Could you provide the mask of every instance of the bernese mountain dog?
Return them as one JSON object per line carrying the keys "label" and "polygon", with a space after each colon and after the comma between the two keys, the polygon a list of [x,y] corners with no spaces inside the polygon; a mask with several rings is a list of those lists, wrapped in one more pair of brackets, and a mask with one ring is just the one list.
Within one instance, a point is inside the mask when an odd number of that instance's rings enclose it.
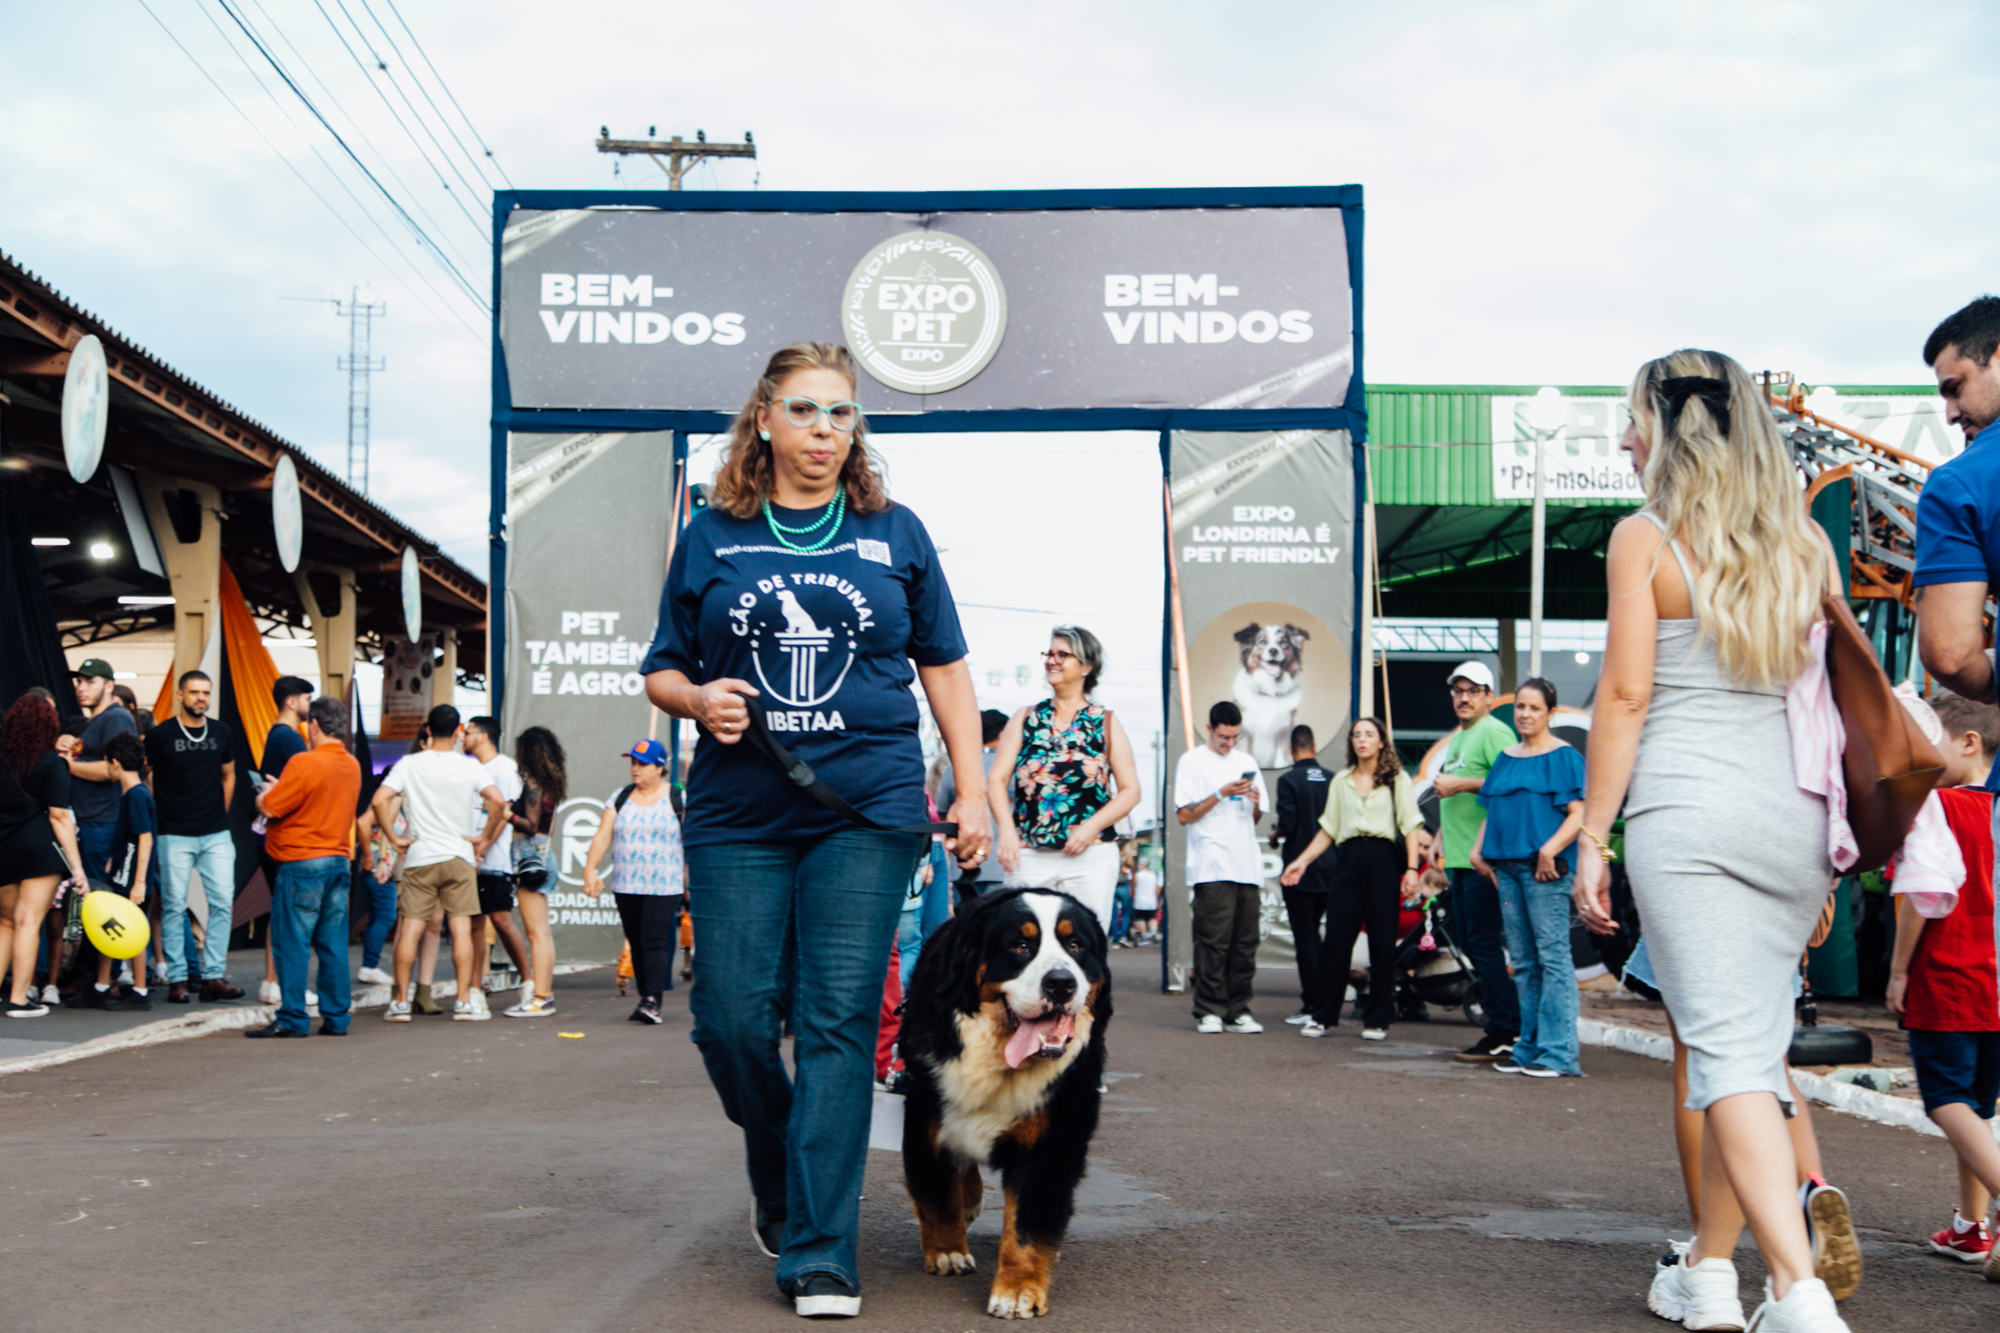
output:
{"label": "bernese mountain dog", "polygon": [[974,1270],[966,1229],[982,1210],[982,1164],[1002,1175],[1005,1208],[997,1272],[988,1298],[987,1313],[1004,1318],[1029,1318],[1047,1313],[1050,1281],[1098,1120],[1111,994],[1106,938],[1093,912],[1074,897],[1054,890],[1025,888],[983,894],[924,943],[907,992],[899,1044],[909,1072],[903,1147],[906,1182],[919,1224],[926,1271],[950,1276]]}

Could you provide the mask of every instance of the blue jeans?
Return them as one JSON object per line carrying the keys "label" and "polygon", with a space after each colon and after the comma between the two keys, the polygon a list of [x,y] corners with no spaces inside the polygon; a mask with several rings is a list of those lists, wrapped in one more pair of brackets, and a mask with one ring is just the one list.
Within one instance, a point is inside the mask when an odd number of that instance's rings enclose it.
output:
{"label": "blue jeans", "polygon": [[393,876],[387,883],[378,883],[373,873],[355,869],[353,876],[354,887],[366,898],[371,917],[363,936],[362,966],[366,968],[379,967],[383,949],[397,916],[397,884]]}
{"label": "blue jeans", "polygon": [[1452,935],[1471,963],[1480,983],[1486,1018],[1485,1031],[1490,1035],[1512,1037],[1520,1032],[1520,1014],[1516,989],[1508,973],[1504,949],[1504,927],[1496,886],[1473,869],[1452,868],[1448,902]]}
{"label": "blue jeans", "polygon": [[[690,1002],[694,1040],[729,1119],[744,1130],[749,1178],[755,1198],[786,1213],[777,1284],[788,1296],[813,1273],[830,1273],[856,1289],[859,1209],[873,1101],[874,1056],[888,955],[912,873],[926,848],[926,837],[848,828],[812,842],[703,845],[686,849],[700,960]],[[790,992],[796,1083],[788,1076],[780,1045],[781,1010]],[[795,934],[800,946],[789,956],[786,942]]]}
{"label": "blue jeans", "polygon": [[308,1031],[306,1004],[309,954],[318,956],[319,1009],[327,1028],[336,1034],[347,1031],[351,1002],[351,984],[348,969],[348,892],[352,864],[346,857],[324,857],[279,863],[272,901],[271,922],[273,957],[283,998],[275,1021],[288,1031]]}
{"label": "blue jeans", "polygon": [[108,879],[107,868],[117,825],[115,821],[79,821],[76,830],[77,841],[86,877],[94,881],[104,881]]}
{"label": "blue jeans", "polygon": [[924,933],[922,927],[922,912],[920,908],[909,908],[899,913],[896,935],[896,942],[898,953],[899,983],[905,994],[924,941]]}
{"label": "blue jeans", "polygon": [[235,848],[232,835],[227,831],[206,835],[160,835],[157,839],[163,866],[162,931],[170,983],[181,983],[192,979],[185,945],[189,929],[187,908],[190,873],[199,869],[208,908],[208,920],[196,979],[222,979],[225,973],[228,941],[232,924],[235,890]]}
{"label": "blue jeans", "polygon": [[1500,859],[1489,862],[1496,874],[1509,956],[1514,964],[1514,983],[1518,994],[1521,1023],[1512,1058],[1521,1065],[1539,1065],[1564,1074],[1580,1074],[1577,1029],[1579,999],[1571,943],[1570,915],[1572,874],[1567,872],[1554,881],[1542,882],[1533,877],[1536,863],[1533,859]]}

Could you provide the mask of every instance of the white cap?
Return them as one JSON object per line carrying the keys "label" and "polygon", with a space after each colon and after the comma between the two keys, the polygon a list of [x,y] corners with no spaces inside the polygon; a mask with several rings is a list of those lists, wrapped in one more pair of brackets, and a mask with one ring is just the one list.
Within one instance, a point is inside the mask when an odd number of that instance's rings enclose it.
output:
{"label": "white cap", "polygon": [[1468,660],[1453,668],[1447,678],[1447,684],[1461,677],[1476,685],[1482,686],[1489,690],[1496,689],[1495,679],[1490,669],[1482,662],[1475,660]]}

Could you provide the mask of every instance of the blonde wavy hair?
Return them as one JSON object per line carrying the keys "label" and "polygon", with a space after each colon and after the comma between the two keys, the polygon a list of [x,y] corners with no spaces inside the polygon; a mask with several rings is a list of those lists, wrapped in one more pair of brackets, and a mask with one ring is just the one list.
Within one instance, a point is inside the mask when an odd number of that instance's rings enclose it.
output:
{"label": "blonde wavy hair", "polygon": [[[710,505],[743,520],[758,515],[774,486],[774,465],[770,443],[759,438],[756,416],[758,408],[773,403],[784,380],[800,370],[826,369],[846,377],[853,392],[858,392],[858,370],[847,347],[837,344],[804,342],[782,348],[771,358],[732,426],[732,437],[711,491]],[[860,515],[886,510],[891,502],[868,441],[866,415],[858,419],[852,434],[852,444],[840,475],[851,510]]]}
{"label": "blonde wavy hair", "polygon": [[1690,555],[1698,570],[1693,598],[1700,637],[1714,640],[1722,669],[1739,682],[1766,688],[1788,684],[1806,665],[1808,636],[1827,583],[1827,554],[1804,504],[1801,477],[1772,420],[1768,398],[1739,364],[1718,352],[1686,348],[1644,364],[1631,383],[1630,402],[1636,425],[1650,452],[1641,478],[1650,510]]}

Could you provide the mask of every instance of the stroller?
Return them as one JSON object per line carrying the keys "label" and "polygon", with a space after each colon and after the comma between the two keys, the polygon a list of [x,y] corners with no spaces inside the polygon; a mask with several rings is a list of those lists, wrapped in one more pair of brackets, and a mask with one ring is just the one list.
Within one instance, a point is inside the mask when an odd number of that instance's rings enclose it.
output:
{"label": "stroller", "polygon": [[[1398,941],[1394,972],[1396,980],[1396,1012],[1401,1021],[1422,1021],[1428,1018],[1427,1004],[1460,1008],[1469,1023],[1482,1029],[1486,1023],[1480,984],[1470,961],[1456,943],[1450,928],[1449,913],[1441,896],[1431,896],[1423,902],[1420,921]],[[1365,1007],[1368,982],[1364,979],[1356,982],[1356,1011]]]}

